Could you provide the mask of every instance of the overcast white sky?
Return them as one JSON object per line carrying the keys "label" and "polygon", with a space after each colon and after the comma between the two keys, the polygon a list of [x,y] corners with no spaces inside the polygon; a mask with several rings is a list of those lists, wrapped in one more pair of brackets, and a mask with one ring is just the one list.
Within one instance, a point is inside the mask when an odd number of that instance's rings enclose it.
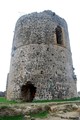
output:
{"label": "overcast white sky", "polygon": [[77,90],[80,91],[80,0],[39,0],[41,1],[37,0],[1,0],[0,3],[0,91],[2,91],[6,90],[6,85],[7,73],[9,72],[9,68],[11,55],[11,51],[13,36],[14,32],[15,24],[18,18],[23,15],[26,14],[33,12],[40,12],[44,10],[51,10],[63,18],[67,21],[69,34],[71,47],[72,54],[73,60],[73,65],[75,69],[75,73],[77,76]]}

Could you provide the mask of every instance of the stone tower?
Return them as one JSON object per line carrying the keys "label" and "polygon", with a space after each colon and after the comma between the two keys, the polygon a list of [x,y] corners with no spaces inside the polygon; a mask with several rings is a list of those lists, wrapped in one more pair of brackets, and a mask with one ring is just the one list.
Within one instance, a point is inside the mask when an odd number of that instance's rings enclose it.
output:
{"label": "stone tower", "polygon": [[67,98],[76,97],[77,93],[76,84],[76,78],[74,74],[74,71],[72,61],[72,57],[70,47],[68,31],[67,25],[66,21],[58,16],[53,12],[48,10],[49,11],[44,11],[40,13],[37,13],[37,12],[22,16],[17,22],[16,24],[13,41],[11,58],[10,71],[8,76],[7,87],[7,99],[20,99],[26,101],[31,101],[34,99],[38,100],[49,99],[63,99]]}

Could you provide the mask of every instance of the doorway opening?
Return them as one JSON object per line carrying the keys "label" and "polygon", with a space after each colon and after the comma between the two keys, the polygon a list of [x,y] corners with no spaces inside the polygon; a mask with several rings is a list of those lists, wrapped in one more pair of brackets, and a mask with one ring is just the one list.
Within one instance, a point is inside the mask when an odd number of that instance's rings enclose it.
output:
{"label": "doorway opening", "polygon": [[28,102],[32,102],[33,98],[34,99],[36,91],[36,87],[29,81],[24,85],[22,86],[21,91],[21,99],[24,101]]}

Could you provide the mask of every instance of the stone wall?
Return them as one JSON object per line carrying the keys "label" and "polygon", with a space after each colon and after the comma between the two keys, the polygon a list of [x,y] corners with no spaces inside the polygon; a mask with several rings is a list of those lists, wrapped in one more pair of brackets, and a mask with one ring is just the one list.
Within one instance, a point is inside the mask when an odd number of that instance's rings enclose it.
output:
{"label": "stone wall", "polygon": [[[35,99],[62,99],[67,98],[76,97],[77,93],[76,86],[76,79],[74,76],[73,66],[69,40],[68,31],[66,21],[58,16],[54,13],[50,11],[43,11],[45,12],[37,13],[30,13],[32,14],[22,16],[17,22],[16,24],[14,36],[13,41],[10,70],[8,78],[7,93],[7,99],[22,99],[21,96],[21,87],[27,83],[27,81],[31,81],[32,84],[37,88],[36,90]],[[56,33],[56,29],[59,27],[58,31],[61,31]]]}

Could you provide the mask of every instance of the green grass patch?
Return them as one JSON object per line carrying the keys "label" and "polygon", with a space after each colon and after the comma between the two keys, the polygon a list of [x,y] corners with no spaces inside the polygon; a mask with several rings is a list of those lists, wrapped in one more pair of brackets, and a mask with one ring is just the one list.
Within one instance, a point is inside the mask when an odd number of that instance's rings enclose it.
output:
{"label": "green grass patch", "polygon": [[3,105],[4,106],[0,106],[0,109],[5,109],[9,108],[9,106]]}
{"label": "green grass patch", "polygon": [[48,111],[41,111],[37,113],[34,114],[32,113],[29,115],[34,118],[43,118],[41,119],[46,118],[47,118],[47,117],[49,113]]}
{"label": "green grass patch", "polygon": [[[58,99],[54,100],[33,100],[32,103],[39,103],[52,102],[60,102],[73,101],[80,101],[80,97],[76,97],[74,98],[66,99],[62,99],[58,100],[60,99],[56,100]],[[7,103],[12,104],[19,103],[23,103],[19,101],[14,101],[10,100],[12,101],[6,99],[5,97],[0,97],[0,103]]]}
{"label": "green grass patch", "polygon": [[58,99],[54,100],[34,100],[33,103],[39,103],[52,102],[61,102],[74,101],[80,101],[80,97],[76,97],[74,98],[66,99],[62,99],[58,100],[60,99],[56,100]]}
{"label": "green grass patch", "polygon": [[8,102],[8,99],[7,101],[5,97],[0,97],[0,102]]}
{"label": "green grass patch", "polygon": [[17,115],[19,116],[0,116],[0,120],[23,120],[23,116],[21,115]]}
{"label": "green grass patch", "polygon": [[0,103],[12,103],[10,104],[18,103],[16,101],[12,101],[8,100],[4,97],[0,97]]}

